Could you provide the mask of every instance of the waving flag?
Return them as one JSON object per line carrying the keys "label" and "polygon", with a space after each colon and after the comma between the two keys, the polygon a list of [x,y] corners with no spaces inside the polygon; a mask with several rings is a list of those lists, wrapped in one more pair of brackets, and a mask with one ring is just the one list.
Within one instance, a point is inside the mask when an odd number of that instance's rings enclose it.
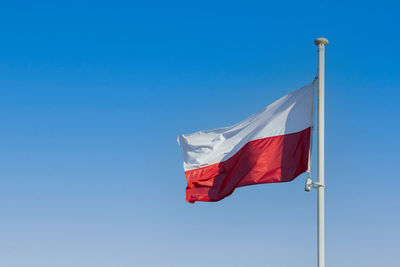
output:
{"label": "waving flag", "polygon": [[259,112],[232,126],[225,127],[178,136],[178,142],[183,151],[184,159],[184,168],[187,181],[186,200],[191,203],[198,201],[218,201],[231,194],[238,187],[249,185],[266,183],[289,182],[308,169],[311,131],[313,122],[313,110],[314,84],[312,83],[293,92],[279,99]]}

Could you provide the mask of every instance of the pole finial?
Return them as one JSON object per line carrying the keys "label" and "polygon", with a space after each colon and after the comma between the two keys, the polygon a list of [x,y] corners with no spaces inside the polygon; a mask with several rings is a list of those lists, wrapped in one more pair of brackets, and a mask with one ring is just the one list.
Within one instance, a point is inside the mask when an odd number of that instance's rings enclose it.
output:
{"label": "pole finial", "polygon": [[328,39],[324,38],[320,37],[322,38],[318,38],[314,40],[314,44],[318,46],[321,44],[323,44],[325,46],[329,43]]}

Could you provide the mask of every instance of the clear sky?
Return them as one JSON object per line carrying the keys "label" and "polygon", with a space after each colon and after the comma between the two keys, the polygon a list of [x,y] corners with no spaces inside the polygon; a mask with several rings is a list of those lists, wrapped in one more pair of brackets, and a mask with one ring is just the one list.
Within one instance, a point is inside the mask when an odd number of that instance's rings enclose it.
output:
{"label": "clear sky", "polygon": [[0,267],[7,267],[141,267],[268,266],[297,267],[316,266],[316,192],[304,193],[305,174],[290,183],[251,186],[238,189],[233,195],[217,203],[185,203],[185,178],[182,166],[182,154],[175,140],[179,134],[229,125],[241,120],[286,94],[312,81],[317,67],[317,49],[312,40],[323,35],[331,41],[326,50],[326,266],[398,266],[400,231],[400,155],[400,129],[399,4],[394,1],[142,1],[81,1],[3,1],[0,10],[0,174]]}

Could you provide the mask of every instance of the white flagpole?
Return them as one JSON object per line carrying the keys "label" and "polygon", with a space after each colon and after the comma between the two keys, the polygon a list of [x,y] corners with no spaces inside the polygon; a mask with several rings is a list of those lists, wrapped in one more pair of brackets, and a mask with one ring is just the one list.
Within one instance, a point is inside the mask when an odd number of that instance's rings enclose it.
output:
{"label": "white flagpole", "polygon": [[324,205],[324,189],[325,191],[324,182],[324,105],[325,75],[325,47],[328,43],[328,40],[324,38],[317,38],[314,42],[318,47],[318,55],[319,53],[318,62],[318,184],[317,182],[318,190],[318,267],[325,267],[325,231],[324,212],[325,214]]}

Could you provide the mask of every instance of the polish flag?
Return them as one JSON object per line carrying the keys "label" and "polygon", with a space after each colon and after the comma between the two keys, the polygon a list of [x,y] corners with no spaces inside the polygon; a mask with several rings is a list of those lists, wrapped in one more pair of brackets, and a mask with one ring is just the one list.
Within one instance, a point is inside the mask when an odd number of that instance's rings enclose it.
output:
{"label": "polish flag", "polygon": [[264,109],[241,122],[231,126],[181,135],[178,138],[178,142],[183,151],[184,159],[184,170],[188,185],[186,189],[186,200],[191,203],[198,201],[218,201],[230,195],[238,187],[256,184],[287,182],[291,181],[304,172],[308,171],[310,156],[310,142],[313,119],[314,82],[297,90],[281,98]]}

